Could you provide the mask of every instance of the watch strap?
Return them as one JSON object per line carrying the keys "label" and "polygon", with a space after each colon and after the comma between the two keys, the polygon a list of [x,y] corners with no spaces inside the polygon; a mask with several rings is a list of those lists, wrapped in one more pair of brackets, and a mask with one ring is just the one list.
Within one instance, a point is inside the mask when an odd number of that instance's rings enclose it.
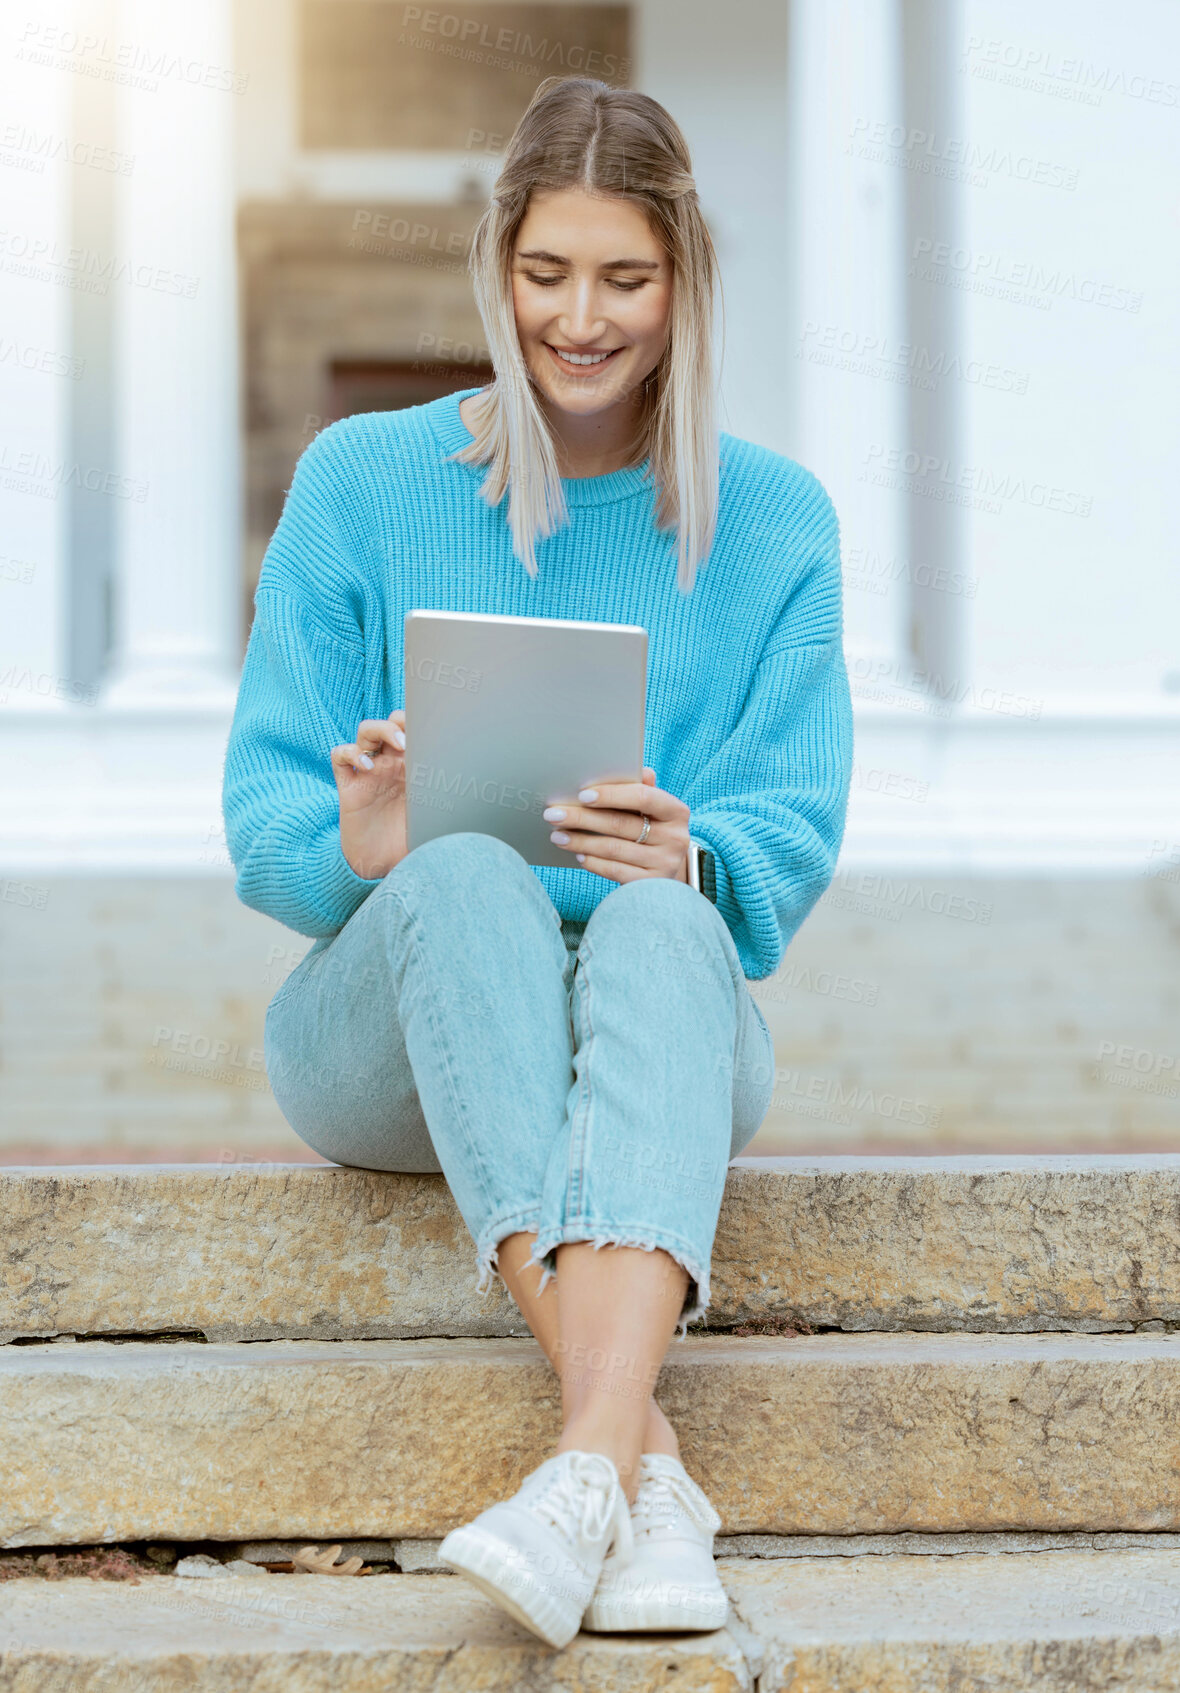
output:
{"label": "watch strap", "polygon": [[715,856],[710,847],[690,836],[690,856],[692,861],[690,881],[710,902],[716,904],[717,898]]}

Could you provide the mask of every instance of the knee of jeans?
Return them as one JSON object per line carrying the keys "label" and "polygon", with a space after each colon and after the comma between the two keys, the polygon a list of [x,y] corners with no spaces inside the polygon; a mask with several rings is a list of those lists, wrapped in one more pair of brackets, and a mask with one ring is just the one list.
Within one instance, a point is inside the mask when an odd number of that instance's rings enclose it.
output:
{"label": "knee of jeans", "polygon": [[637,901],[657,909],[675,910],[679,916],[685,908],[690,909],[702,902],[702,896],[686,883],[669,877],[649,876],[618,884],[594,909],[588,923],[613,906],[616,911],[628,907],[628,920],[633,919],[630,909]]}
{"label": "knee of jeans", "polygon": [[724,957],[723,920],[714,905],[689,885],[670,878],[648,877],[621,884],[594,908],[587,922],[586,931],[592,939],[613,927],[632,937],[640,949],[673,940],[680,946],[690,939],[695,951],[702,958],[715,948],[719,957]]}
{"label": "knee of jeans", "polygon": [[441,889],[447,888],[457,893],[470,886],[483,887],[490,881],[509,877],[528,878],[540,885],[520,853],[498,838],[481,832],[460,831],[427,840],[412,850],[388,872],[377,894],[387,888],[404,896],[413,896],[418,890],[436,899]]}

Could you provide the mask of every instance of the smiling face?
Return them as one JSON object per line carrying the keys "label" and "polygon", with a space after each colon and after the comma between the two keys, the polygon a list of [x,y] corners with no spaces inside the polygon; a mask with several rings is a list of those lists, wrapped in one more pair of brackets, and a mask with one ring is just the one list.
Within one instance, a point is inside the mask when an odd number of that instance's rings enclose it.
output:
{"label": "smiling face", "polygon": [[517,331],[526,365],[545,399],[566,417],[592,419],[617,407],[637,412],[643,384],[665,350],[669,327],[672,281],[671,263],[639,207],[620,198],[591,195],[579,189],[535,190],[516,236],[511,274]]}

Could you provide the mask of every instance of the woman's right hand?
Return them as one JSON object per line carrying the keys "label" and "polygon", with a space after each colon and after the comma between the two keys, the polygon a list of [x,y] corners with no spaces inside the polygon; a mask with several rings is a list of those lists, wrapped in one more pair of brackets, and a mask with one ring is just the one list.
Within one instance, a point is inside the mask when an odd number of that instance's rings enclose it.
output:
{"label": "woman's right hand", "polygon": [[346,860],[357,875],[369,880],[382,877],[407,855],[405,751],[405,709],[393,711],[386,720],[365,720],[359,725],[356,742],[332,748],[330,756],[339,795],[341,845]]}

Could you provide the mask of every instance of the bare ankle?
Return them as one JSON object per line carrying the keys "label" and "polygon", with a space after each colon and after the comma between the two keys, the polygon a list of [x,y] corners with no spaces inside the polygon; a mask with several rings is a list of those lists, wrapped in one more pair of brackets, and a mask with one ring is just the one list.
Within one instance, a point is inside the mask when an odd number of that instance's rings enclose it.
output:
{"label": "bare ankle", "polygon": [[643,1447],[644,1453],[661,1453],[679,1459],[680,1454],[677,1435],[669,1421],[653,1398],[650,1403],[647,1422],[645,1429]]}
{"label": "bare ankle", "polygon": [[569,1423],[563,1432],[556,1451],[575,1450],[601,1453],[611,1459],[618,1472],[621,1486],[629,1501],[633,1502],[638,1487],[639,1463],[642,1447],[636,1448],[633,1438],[593,1418],[580,1418]]}

